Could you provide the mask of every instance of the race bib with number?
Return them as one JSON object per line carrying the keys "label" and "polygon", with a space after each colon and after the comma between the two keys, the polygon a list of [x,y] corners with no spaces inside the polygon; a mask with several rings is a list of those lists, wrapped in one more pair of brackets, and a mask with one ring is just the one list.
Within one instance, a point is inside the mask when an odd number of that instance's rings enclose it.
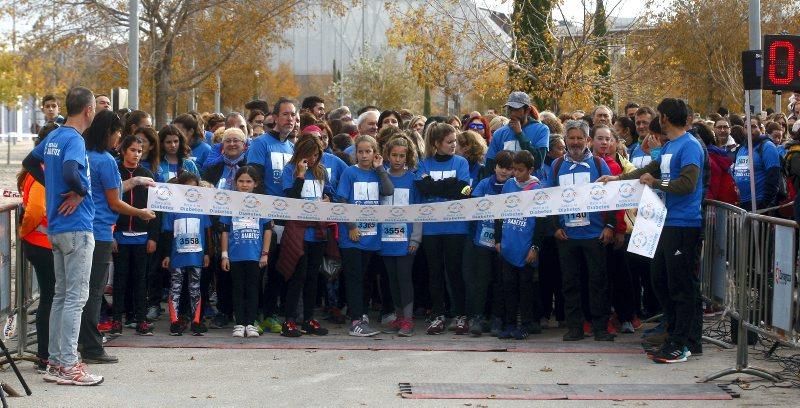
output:
{"label": "race bib with number", "polygon": [[516,140],[510,140],[512,141],[507,141],[503,143],[503,150],[514,151],[518,151],[520,150],[520,146],[518,141]]}
{"label": "race bib with number", "polygon": [[386,223],[381,225],[382,235],[381,240],[385,242],[401,242],[408,241],[407,234],[407,224],[403,223]]}
{"label": "race bib with number", "polygon": [[568,214],[564,215],[565,219],[565,226],[570,227],[582,227],[590,225],[590,221],[589,221],[587,213],[577,213],[575,214]]}
{"label": "race bib with number", "polygon": [[479,244],[486,247],[495,248],[495,240],[494,236],[495,232],[494,227],[492,226],[483,225],[480,232],[479,240]]}
{"label": "race bib with number", "polygon": [[372,223],[360,222],[356,224],[361,236],[377,236],[377,223]]}
{"label": "race bib with number", "polygon": [[200,220],[196,218],[185,218],[183,219],[178,219],[174,221],[174,231],[176,246],[176,252],[181,253],[192,253],[201,252],[202,248],[200,236]]}
{"label": "race bib with number", "polygon": [[746,156],[738,156],[734,165],[733,174],[734,177],[749,177],[749,158]]}

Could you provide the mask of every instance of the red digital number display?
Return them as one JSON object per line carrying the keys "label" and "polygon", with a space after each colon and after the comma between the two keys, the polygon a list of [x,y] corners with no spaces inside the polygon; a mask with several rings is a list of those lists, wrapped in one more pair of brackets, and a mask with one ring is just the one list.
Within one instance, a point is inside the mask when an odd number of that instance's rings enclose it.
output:
{"label": "red digital number display", "polygon": [[768,90],[800,90],[800,75],[798,63],[800,59],[800,36],[782,35],[769,35],[764,37],[763,50],[764,75],[763,76],[763,89]]}

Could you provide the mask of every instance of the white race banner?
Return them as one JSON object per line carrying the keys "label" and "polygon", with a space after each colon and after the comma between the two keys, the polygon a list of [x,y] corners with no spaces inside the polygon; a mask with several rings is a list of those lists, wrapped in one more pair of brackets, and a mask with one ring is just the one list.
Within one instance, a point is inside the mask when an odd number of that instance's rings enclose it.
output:
{"label": "white race banner", "polygon": [[643,192],[638,207],[636,219],[627,250],[633,253],[653,259],[657,247],[667,214],[667,210],[660,198],[650,187],[646,187]]}
{"label": "white race banner", "polygon": [[[634,208],[641,208],[640,202],[643,198],[643,192],[648,192],[647,209],[666,216],[666,210],[662,202],[651,189],[640,184],[638,180],[564,186],[438,203],[406,205],[359,205],[318,202],[200,187],[160,183],[149,189],[148,208],[155,211],[292,220],[342,222],[386,222],[397,223],[465,221],[557,215],[587,212],[610,211]],[[641,232],[657,240],[663,225],[663,218],[656,232],[651,225],[640,229],[638,218],[633,233]]]}

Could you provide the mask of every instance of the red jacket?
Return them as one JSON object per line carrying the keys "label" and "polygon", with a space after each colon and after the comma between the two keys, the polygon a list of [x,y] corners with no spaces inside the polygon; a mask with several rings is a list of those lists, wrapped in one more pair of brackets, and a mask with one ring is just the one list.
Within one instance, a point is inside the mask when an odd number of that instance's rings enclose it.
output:
{"label": "red jacket", "polygon": [[710,146],[708,150],[710,173],[709,187],[708,187],[705,198],[736,205],[739,200],[739,196],[735,182],[729,171],[733,161],[730,159],[725,151],[715,146]]}
{"label": "red jacket", "polygon": [[[614,155],[604,155],[600,156],[606,163],[610,170],[612,175],[616,176],[622,174],[622,168],[620,164],[616,162]],[[627,230],[627,225],[625,221],[625,210],[620,210],[615,212],[615,216],[617,220],[617,222],[614,233],[625,234]]]}

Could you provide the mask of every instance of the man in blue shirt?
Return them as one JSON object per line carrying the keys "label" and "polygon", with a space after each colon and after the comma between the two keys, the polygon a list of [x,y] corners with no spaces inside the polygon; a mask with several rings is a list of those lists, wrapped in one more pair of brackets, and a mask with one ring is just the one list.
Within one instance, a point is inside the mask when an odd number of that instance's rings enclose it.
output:
{"label": "man in blue shirt", "polygon": [[699,302],[698,251],[703,220],[701,211],[704,158],[703,149],[697,139],[686,131],[689,108],[683,100],[667,97],[658,106],[660,126],[669,140],[662,148],[660,157],[643,168],[619,177],[603,177],[599,181],[639,179],[641,183],[664,192],[667,212],[663,230],[651,265],[651,275],[654,289],[666,316],[668,337],[662,348],[653,354],[653,361],[664,363],[684,362],[691,353],[701,351],[700,338],[692,329],[702,315],[698,312]]}
{"label": "man in blue shirt", "polygon": [[534,109],[529,96],[525,92],[516,91],[511,93],[505,106],[510,120],[508,124],[494,131],[486,156],[486,168],[493,170],[495,166],[494,159],[496,154],[503,150],[513,151],[526,150],[534,156],[534,171],[541,167],[549,146],[549,128],[533,117]]}
{"label": "man in blue shirt", "polygon": [[[774,204],[779,189],[781,165],[778,150],[772,140],[768,136],[760,134],[760,120],[755,116],[751,121],[750,136],[752,140],[753,152],[752,151],[753,167],[755,175],[755,196],[756,209],[768,208]],[[732,170],[732,174],[740,194],[740,207],[749,211],[753,209],[750,185],[751,177],[749,164],[750,156],[746,141],[737,149]]]}
{"label": "man in blue shirt", "polygon": [[[89,280],[95,243],[93,232],[95,209],[91,196],[89,166],[84,141],[81,135],[90,125],[95,115],[95,97],[89,89],[77,87],[70,90],[66,99],[68,117],[64,125],[50,133],[24,160],[23,165],[39,181],[46,186],[46,203],[48,222],[48,235],[53,247],[55,279],[55,292],[50,318],[49,361],[44,381],[68,385],[96,385],[104,381],[102,376],[89,374],[78,358],[77,347],[82,312],[89,295]],[[43,175],[42,164],[46,170]]]}
{"label": "man in blue shirt", "polygon": [[[606,330],[610,311],[606,254],[606,245],[612,243],[617,220],[613,212],[583,212],[549,217],[554,226],[562,272],[562,288],[568,332],[563,336],[563,341],[576,341],[585,338],[582,324],[584,320],[582,304],[582,287],[581,271],[584,264],[588,276],[589,310],[595,341],[613,341],[615,336]],[[602,176],[610,174],[610,170],[604,160],[594,156],[586,146],[589,135],[589,125],[583,120],[570,120],[565,123],[566,144],[567,152],[564,157],[553,161],[551,174],[548,178],[551,186],[569,187],[592,183]],[[565,196],[565,203],[569,200],[571,196]]]}

